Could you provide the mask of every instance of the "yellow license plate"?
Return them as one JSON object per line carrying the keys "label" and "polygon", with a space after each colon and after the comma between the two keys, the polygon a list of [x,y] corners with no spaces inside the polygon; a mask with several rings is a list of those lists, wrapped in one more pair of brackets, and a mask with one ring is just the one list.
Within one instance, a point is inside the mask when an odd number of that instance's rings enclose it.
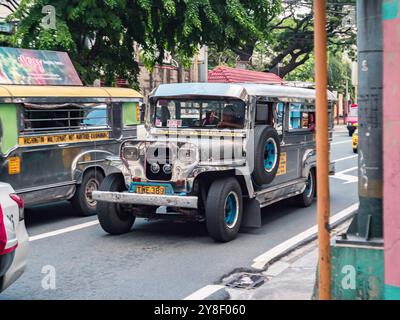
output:
{"label": "yellow license plate", "polygon": [[166,188],[163,186],[136,186],[136,193],[143,194],[151,194],[162,195],[166,194]]}

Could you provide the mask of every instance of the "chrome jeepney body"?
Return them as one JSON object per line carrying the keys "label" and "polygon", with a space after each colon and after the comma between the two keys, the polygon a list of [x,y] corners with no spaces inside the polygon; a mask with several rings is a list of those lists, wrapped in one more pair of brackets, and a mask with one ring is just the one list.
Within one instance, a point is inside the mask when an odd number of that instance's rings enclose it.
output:
{"label": "chrome jeepney body", "polygon": [[[222,177],[236,177],[242,190],[244,205],[244,215],[242,225],[255,226],[260,224],[260,209],[274,202],[300,194],[305,190],[310,169],[315,168],[315,131],[304,127],[304,121],[311,118],[310,114],[315,112],[315,90],[277,85],[205,83],[162,84],[150,94],[146,114],[146,130],[144,136],[126,141],[121,146],[120,158],[109,158],[110,164],[121,170],[127,188],[126,192],[95,191],[92,196],[99,201],[122,203],[131,205],[173,208],[175,213],[184,213],[186,217],[204,218],[204,204],[211,182]],[[155,107],[158,102],[171,99],[212,99],[216,101],[242,101],[244,108],[244,120],[241,128],[185,128],[173,120],[170,125],[160,127],[155,124]],[[280,154],[279,169],[272,182],[264,185],[258,185],[251,179],[254,166],[254,127],[264,124],[260,120],[266,105],[275,109],[274,126],[279,131],[280,145]],[[333,95],[329,93],[329,105],[330,129],[333,125],[332,108]],[[137,216],[154,217],[160,216],[154,210],[152,213],[136,211]],[[151,164],[160,161],[160,153],[168,160],[153,168]],[[158,190],[151,187],[162,186],[163,194],[157,194]],[[142,187],[149,188],[150,192],[142,192]],[[148,160],[153,157],[157,158],[153,162]],[[332,163],[331,172],[335,171]],[[200,106],[200,121],[202,111]]]}

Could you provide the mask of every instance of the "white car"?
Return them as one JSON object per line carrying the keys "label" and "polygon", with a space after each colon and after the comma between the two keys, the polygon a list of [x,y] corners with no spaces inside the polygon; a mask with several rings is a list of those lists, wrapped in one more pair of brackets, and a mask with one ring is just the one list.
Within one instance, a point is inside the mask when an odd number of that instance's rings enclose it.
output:
{"label": "white car", "polygon": [[0,182],[0,293],[4,290],[21,276],[25,269],[28,250],[28,236],[24,221],[24,203],[22,198],[16,194],[12,187],[8,184]]}

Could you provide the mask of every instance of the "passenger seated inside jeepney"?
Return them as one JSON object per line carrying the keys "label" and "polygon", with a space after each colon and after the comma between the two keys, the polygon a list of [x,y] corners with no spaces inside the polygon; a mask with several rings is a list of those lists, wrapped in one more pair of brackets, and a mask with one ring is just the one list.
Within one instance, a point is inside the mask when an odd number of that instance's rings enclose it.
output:
{"label": "passenger seated inside jeepney", "polygon": [[219,120],[217,116],[215,111],[207,111],[206,114],[205,119],[204,117],[202,126],[213,126],[218,124]]}
{"label": "passenger seated inside jeepney", "polygon": [[170,112],[168,108],[168,102],[166,101],[160,101],[159,103],[160,107],[157,111],[156,118],[156,122],[159,122],[162,127],[166,127],[168,122],[171,118],[171,116]]}
{"label": "passenger seated inside jeepney", "polygon": [[226,105],[223,110],[223,112],[222,121],[221,121],[217,124],[217,128],[226,128],[239,129],[243,127],[243,126],[242,122],[238,116],[234,106],[232,105]]}
{"label": "passenger seated inside jeepney", "polygon": [[311,113],[310,111],[309,116],[308,128],[310,132],[314,132],[315,130],[315,115],[312,111]]}

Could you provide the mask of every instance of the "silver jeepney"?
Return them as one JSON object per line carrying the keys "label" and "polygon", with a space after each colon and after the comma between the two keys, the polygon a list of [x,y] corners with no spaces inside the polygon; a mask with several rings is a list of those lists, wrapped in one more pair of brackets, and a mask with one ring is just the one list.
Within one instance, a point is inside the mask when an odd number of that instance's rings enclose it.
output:
{"label": "silver jeepney", "polygon": [[[177,218],[205,220],[211,236],[218,241],[228,241],[234,238],[240,226],[251,226],[256,227],[261,225],[261,208],[286,198],[295,197],[302,206],[310,205],[315,194],[315,108],[315,90],[276,85],[251,84],[188,83],[161,85],[150,94],[146,114],[145,135],[137,139],[125,141],[121,146],[120,157],[109,158],[109,165],[118,169],[122,173],[114,175],[114,182],[110,180],[100,191],[93,192],[93,198],[98,200],[98,215],[102,227],[111,234],[129,231],[135,218],[129,218],[129,223],[116,225],[110,217],[114,214],[152,218],[171,216]],[[330,130],[333,124],[332,111],[333,94],[329,93],[329,108]],[[110,188],[118,180],[124,182],[124,187]],[[335,169],[331,163],[332,174]]]}

